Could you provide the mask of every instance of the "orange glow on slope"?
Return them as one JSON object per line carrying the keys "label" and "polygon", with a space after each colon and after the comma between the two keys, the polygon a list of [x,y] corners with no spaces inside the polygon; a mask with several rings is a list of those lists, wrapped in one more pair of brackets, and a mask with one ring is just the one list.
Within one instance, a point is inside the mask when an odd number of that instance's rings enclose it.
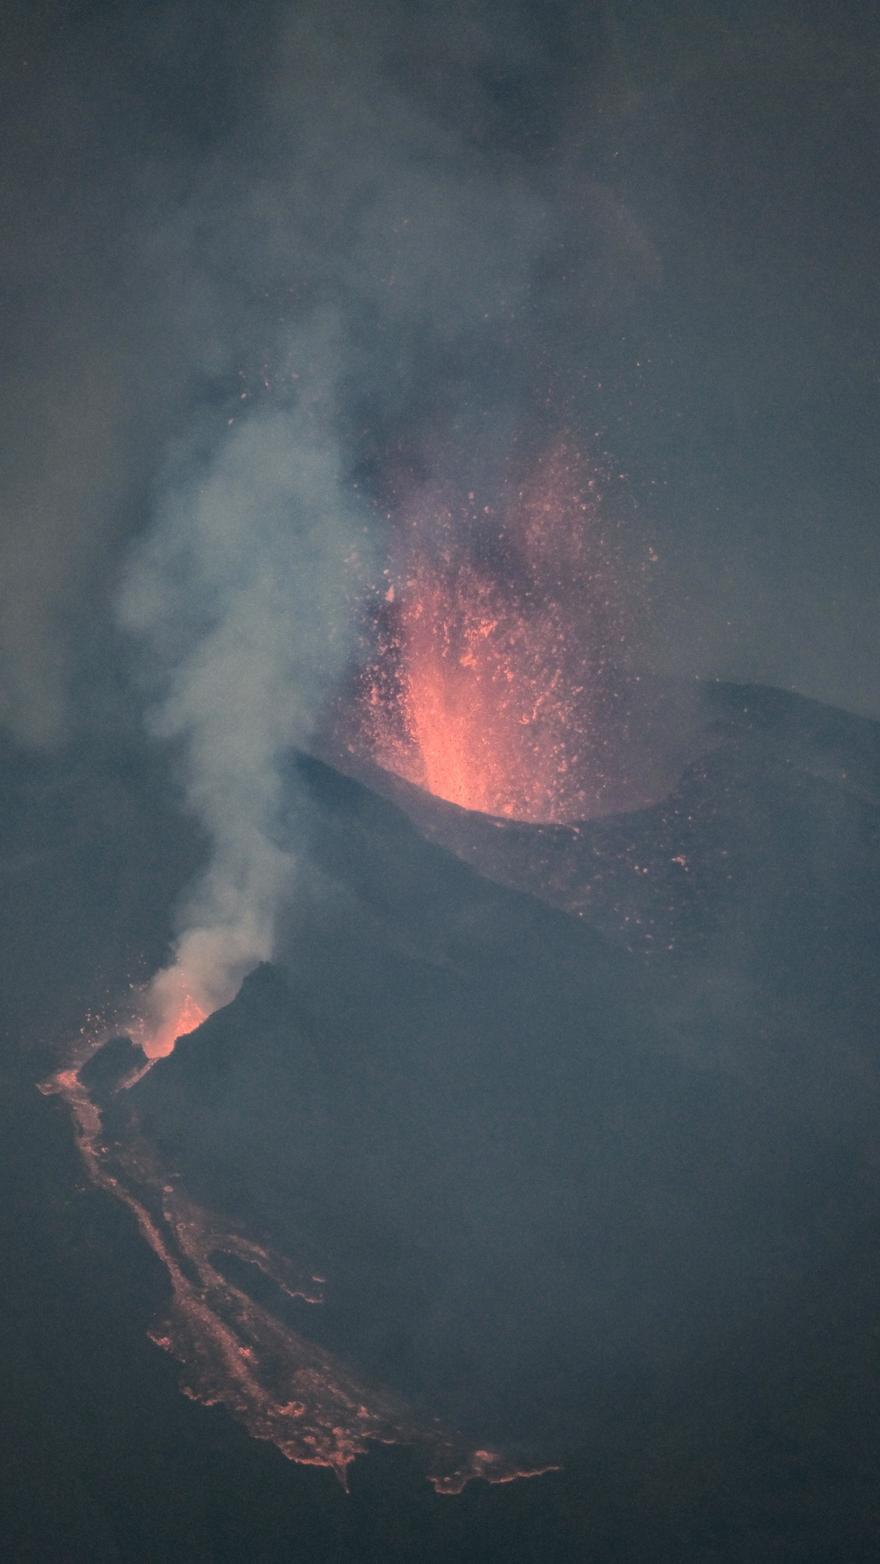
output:
{"label": "orange glow on slope", "polygon": [[155,1029],[145,1020],[138,1021],[132,1029],[132,1036],[140,1045],[148,1058],[153,1059],[166,1056],[171,1053],[178,1038],[193,1031],[207,1019],[208,1013],[189,992],[184,992],[178,1005]]}
{"label": "orange glow on slope", "polygon": [[531,821],[569,821],[590,811],[590,761],[597,748],[596,727],[609,657],[624,639],[607,532],[600,517],[596,481],[579,452],[561,442],[496,510],[470,504],[460,514],[445,506],[416,508],[407,518],[380,618],[377,654],[367,669],[360,704],[359,729],[352,749],[364,748],[375,762],[434,794],[467,809]]}

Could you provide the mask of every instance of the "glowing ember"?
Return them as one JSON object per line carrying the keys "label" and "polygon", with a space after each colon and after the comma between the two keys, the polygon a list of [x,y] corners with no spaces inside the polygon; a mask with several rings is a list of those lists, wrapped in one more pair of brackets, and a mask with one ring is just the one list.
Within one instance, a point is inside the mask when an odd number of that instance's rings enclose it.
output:
{"label": "glowing ember", "polygon": [[577,451],[561,443],[497,509],[475,506],[473,494],[462,515],[443,505],[410,509],[379,617],[378,651],[366,670],[353,749],[365,749],[379,765],[464,808],[531,821],[567,821],[589,812],[591,763],[599,747],[597,723],[610,658],[623,640],[621,613],[613,582],[608,537],[600,518],[596,480]]}

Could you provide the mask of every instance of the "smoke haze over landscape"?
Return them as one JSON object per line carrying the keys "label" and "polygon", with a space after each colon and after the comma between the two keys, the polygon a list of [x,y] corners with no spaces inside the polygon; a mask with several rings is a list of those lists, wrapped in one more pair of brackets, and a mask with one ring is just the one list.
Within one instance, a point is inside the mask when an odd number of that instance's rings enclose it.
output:
{"label": "smoke haze over landscape", "polygon": [[[6,967],[0,1070],[8,1093],[5,1327],[25,1480],[8,1475],[23,1557],[170,1558],[274,1558],[299,1522],[314,1558],[704,1560],[870,1558],[876,1371],[869,1361],[876,1277],[876,968],[880,681],[872,631],[879,597],[877,248],[880,27],[857,6],[514,3],[80,3],[12,2],[2,58],[7,346],[0,372],[7,455],[0,481],[0,792]],[[338,1519],[317,1471],[328,1467],[351,1486],[349,1519]],[[48,1438],[51,1405],[71,1453]]]}
{"label": "smoke haze over landscape", "polygon": [[644,654],[678,675],[758,677],[871,712],[880,698],[854,632],[878,584],[866,439],[877,391],[868,350],[875,304],[859,262],[876,234],[876,203],[857,151],[874,136],[870,26],[775,8],[729,21],[661,8],[646,31],[628,8],[449,7],[335,6],[157,6],[144,16],[125,6],[13,8],[7,63],[7,189],[15,241],[6,248],[7,283],[16,306],[4,381],[16,459],[7,473],[5,711],[13,731],[48,742],[81,723],[111,722],[125,700],[101,670],[112,629],[119,570],[130,533],[150,528],[170,444],[222,462],[229,416],[266,413],[331,394],[339,482],[379,497],[395,465],[466,490],[503,479],[513,440],[542,425],[597,439],[629,476],[638,502],[637,539],[660,553],[657,618]]}

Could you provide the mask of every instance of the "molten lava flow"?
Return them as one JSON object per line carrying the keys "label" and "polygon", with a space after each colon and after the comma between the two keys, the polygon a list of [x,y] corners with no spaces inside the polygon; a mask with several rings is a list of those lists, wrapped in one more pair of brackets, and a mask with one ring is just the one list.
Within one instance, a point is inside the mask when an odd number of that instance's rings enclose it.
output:
{"label": "molten lava flow", "polygon": [[222,1270],[223,1256],[233,1257],[274,1283],[281,1296],[310,1306],[322,1303],[324,1279],[258,1244],[193,1202],[158,1163],[153,1149],[134,1135],[111,1148],[104,1138],[101,1110],[83,1083],[79,1070],[101,1043],[83,1036],[72,1064],[40,1085],[44,1095],[61,1095],[72,1113],[79,1151],[92,1183],[121,1202],[131,1213],[143,1238],[165,1267],[171,1290],[168,1317],[148,1333],[157,1346],[172,1354],[181,1365],[183,1394],[205,1405],[224,1405],[254,1438],[271,1442],[292,1462],[330,1468],[346,1486],[348,1466],[374,1443],[420,1445],[428,1455],[428,1477],[438,1493],[457,1494],[474,1478],[502,1484],[556,1470],[553,1465],[521,1467],[495,1451],[475,1450],[432,1417],[415,1415],[395,1394],[365,1383],[249,1294],[246,1283],[231,1281]]}
{"label": "molten lava flow", "polygon": [[378,649],[366,671],[353,750],[364,749],[379,765],[466,809],[530,821],[565,821],[588,814],[598,751],[597,723],[610,658],[623,639],[621,612],[614,586],[609,536],[600,519],[596,480],[577,451],[560,443],[497,509],[475,507],[473,494],[462,514],[444,506],[412,508],[404,526],[379,622]]}

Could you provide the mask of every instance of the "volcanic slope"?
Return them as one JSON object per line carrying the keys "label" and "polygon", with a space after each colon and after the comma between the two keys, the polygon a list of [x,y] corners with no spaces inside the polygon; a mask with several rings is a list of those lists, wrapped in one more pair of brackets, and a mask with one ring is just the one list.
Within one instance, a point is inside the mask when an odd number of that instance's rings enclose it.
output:
{"label": "volcanic slope", "polygon": [[[602,837],[602,933],[528,895],[492,883],[422,837],[394,805],[316,761],[298,762],[290,831],[309,845],[276,965],[249,977],[238,996],[116,1100],[106,1128],[121,1139],[138,1130],[190,1197],[327,1280],[321,1307],[273,1296],[269,1282],[250,1277],[268,1307],[293,1311],[298,1329],[470,1437],[552,1460],[643,1432],[685,1387],[735,1350],[755,1398],[773,1375],[776,1400],[760,1416],[783,1424],[809,1382],[816,1405],[840,1377],[853,1386],[853,1406],[836,1407],[838,1453],[866,1448],[865,1398],[877,1381],[871,1346],[878,1267],[866,1242],[880,1212],[876,1148],[877,730],[769,691],[729,697],[759,709],[760,721],[732,717],[662,806],[586,825],[568,839],[595,859]],[[512,827],[521,861],[546,862],[546,829]],[[631,937],[627,895],[645,920],[644,888],[663,869],[663,889],[651,892],[649,939]],[[781,1323],[798,1346],[780,1351]],[[494,827],[463,817],[475,836]]]}

